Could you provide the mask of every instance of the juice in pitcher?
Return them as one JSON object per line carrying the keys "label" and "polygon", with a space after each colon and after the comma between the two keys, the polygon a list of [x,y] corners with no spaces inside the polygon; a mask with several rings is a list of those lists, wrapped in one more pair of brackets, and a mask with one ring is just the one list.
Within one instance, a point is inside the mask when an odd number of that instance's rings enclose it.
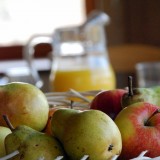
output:
{"label": "juice in pitcher", "polygon": [[50,77],[51,89],[53,91],[57,91],[57,92],[61,91],[63,92],[67,91],[72,88],[73,89],[79,91],[96,90],[100,90],[100,89],[104,90],[113,89],[116,87],[116,83],[114,71],[113,71],[112,67],[108,67],[110,68],[102,69],[96,69],[92,70],[88,69],[70,70],[60,70],[55,73],[51,73]]}

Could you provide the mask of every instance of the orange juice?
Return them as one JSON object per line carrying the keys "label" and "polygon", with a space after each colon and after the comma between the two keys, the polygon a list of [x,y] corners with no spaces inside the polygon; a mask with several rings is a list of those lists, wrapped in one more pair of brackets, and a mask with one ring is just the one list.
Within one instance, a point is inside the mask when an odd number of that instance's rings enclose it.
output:
{"label": "orange juice", "polygon": [[58,70],[55,74],[51,73],[50,79],[51,85],[51,90],[54,91],[60,92],[67,91],[72,88],[73,89],[79,91],[95,90],[104,89],[102,90],[114,89],[116,86],[115,74],[114,73],[111,67],[108,69],[97,69],[91,70],[87,69],[79,70],[62,70],[64,71]]}

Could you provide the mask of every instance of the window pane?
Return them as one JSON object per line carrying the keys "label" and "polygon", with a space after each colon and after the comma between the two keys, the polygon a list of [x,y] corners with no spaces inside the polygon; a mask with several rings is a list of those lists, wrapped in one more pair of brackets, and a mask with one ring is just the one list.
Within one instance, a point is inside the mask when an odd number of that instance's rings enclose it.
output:
{"label": "window pane", "polygon": [[24,44],[32,35],[37,34],[49,34],[53,33],[54,29],[60,27],[75,25],[77,25],[82,24],[85,19],[85,12],[84,5],[85,1],[83,0],[13,0],[0,0],[0,45],[7,45]]}

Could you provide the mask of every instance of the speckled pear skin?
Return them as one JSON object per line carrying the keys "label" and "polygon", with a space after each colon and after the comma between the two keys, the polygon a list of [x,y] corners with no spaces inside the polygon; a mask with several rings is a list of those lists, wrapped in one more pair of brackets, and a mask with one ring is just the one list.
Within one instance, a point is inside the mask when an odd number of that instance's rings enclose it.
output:
{"label": "speckled pear skin", "polygon": [[[56,129],[54,130],[54,134],[55,136],[59,134],[62,136],[58,137],[57,137],[63,145],[64,149],[70,160],[77,160],[81,159],[84,155],[89,155],[89,159],[92,160],[109,160],[113,156],[116,154],[120,154],[121,153],[122,145],[121,135],[119,130],[118,128],[112,119],[107,115],[101,111],[95,110],[91,110],[79,112],[72,111],[68,110],[68,116],[67,114],[67,110],[65,110],[65,114],[67,115],[67,118],[64,118],[65,122],[63,122],[63,126],[57,126],[57,124],[58,118],[54,119],[55,115],[56,117],[56,111],[54,114],[52,121],[53,128],[64,128],[62,129]],[[64,115],[64,110],[59,110],[57,113],[59,117],[59,120],[61,120],[61,115]],[[58,132],[60,131],[64,132],[62,133]]]}
{"label": "speckled pear skin", "polygon": [[41,158],[43,159],[43,158],[47,160],[52,160],[56,158],[58,156],[63,156],[65,157],[64,151],[60,144],[54,137],[50,136],[47,135],[41,132],[39,132],[29,127],[23,125],[18,127],[10,134],[6,137],[5,141],[5,145],[7,154],[11,153],[16,150],[18,150],[20,153],[16,156],[11,159],[12,160],[37,160]]}

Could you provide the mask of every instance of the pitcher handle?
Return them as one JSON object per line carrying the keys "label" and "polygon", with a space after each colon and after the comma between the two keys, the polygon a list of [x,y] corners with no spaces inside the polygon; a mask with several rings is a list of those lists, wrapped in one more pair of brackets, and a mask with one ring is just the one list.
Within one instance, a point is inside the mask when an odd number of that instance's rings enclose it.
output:
{"label": "pitcher handle", "polygon": [[33,79],[34,83],[36,87],[41,88],[43,86],[43,82],[39,75],[38,71],[37,70],[34,66],[33,59],[34,59],[35,47],[35,46],[43,43],[44,45],[44,43],[49,44],[51,45],[52,43],[52,37],[50,36],[46,36],[48,35],[44,36],[40,35],[41,36],[35,36],[30,39],[24,47],[23,50],[23,56],[26,61],[27,61],[29,69],[30,69],[31,75]]}

